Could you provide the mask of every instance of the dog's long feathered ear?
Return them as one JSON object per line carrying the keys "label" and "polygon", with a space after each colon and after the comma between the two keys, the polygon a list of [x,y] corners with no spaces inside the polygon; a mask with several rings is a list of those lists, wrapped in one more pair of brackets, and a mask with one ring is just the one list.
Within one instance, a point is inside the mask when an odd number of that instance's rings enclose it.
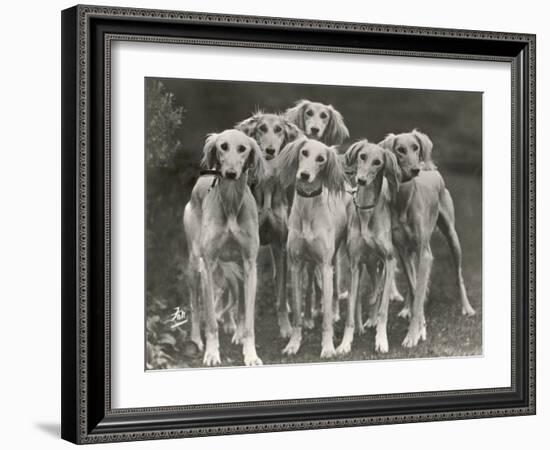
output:
{"label": "dog's long feathered ear", "polygon": [[249,170],[249,174],[252,179],[257,182],[261,181],[264,177],[266,169],[265,165],[265,161],[263,155],[259,146],[253,138],[248,138],[250,139],[251,149],[247,161],[247,166]]}
{"label": "dog's long feathered ear", "polygon": [[285,111],[284,116],[287,120],[294,124],[301,130],[305,130],[305,123],[304,116],[305,108],[311,103],[307,100],[300,100],[294,104],[296,105],[290,108]]}
{"label": "dog's long feathered ear", "polygon": [[421,158],[424,164],[423,165],[423,170],[433,170],[437,169],[432,159],[432,152],[433,144],[429,137],[425,134],[415,129],[411,132],[418,142],[421,150]]}
{"label": "dog's long feathered ear", "polygon": [[285,146],[277,158],[277,169],[281,186],[284,188],[294,185],[297,171],[298,169],[298,163],[300,151],[307,141],[307,137],[302,137]]}
{"label": "dog's long feathered ear", "polygon": [[250,117],[242,121],[237,123],[234,128],[245,133],[248,136],[253,136],[256,130],[257,125],[259,120],[259,114],[255,113]]}
{"label": "dog's long feathered ear", "polygon": [[383,148],[393,152],[395,143],[396,135],[392,133],[390,133],[380,142],[377,144]]}
{"label": "dog's long feathered ear", "polygon": [[327,156],[327,161],[324,170],[324,184],[330,192],[337,193],[343,192],[345,190],[346,178],[336,147],[328,147]]}
{"label": "dog's long feathered ear", "polygon": [[283,143],[283,147],[288,144],[294,141],[299,137],[303,135],[303,134],[300,128],[298,128],[295,124],[290,121],[286,119],[284,119],[283,118],[284,122],[283,129],[284,127],[285,138]]}
{"label": "dog's long feathered ear", "polygon": [[390,192],[391,199],[392,203],[396,198],[401,178],[401,172],[394,153],[390,150],[384,149],[384,175],[387,179]]}
{"label": "dog's long feathered ear", "polygon": [[345,163],[347,167],[353,167],[356,165],[358,153],[363,146],[369,142],[365,139],[358,141],[353,144],[349,147],[345,153]]}
{"label": "dog's long feathered ear", "polygon": [[328,124],[323,134],[323,141],[328,145],[339,145],[343,143],[345,139],[349,138],[349,132],[344,122],[342,114],[338,111],[331,105],[327,105],[330,112],[330,116]]}
{"label": "dog's long feathered ear", "polygon": [[203,156],[201,161],[201,165],[207,169],[218,169],[219,163],[216,145],[215,145],[219,134],[213,133],[207,135],[207,136],[203,150]]}

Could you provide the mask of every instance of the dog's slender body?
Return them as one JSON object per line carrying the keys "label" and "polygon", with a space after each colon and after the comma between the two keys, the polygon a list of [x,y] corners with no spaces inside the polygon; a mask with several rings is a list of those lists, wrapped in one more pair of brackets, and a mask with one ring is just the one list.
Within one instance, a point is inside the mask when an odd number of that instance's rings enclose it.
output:
{"label": "dog's slender body", "polygon": [[[351,192],[357,192],[357,164],[351,157],[354,153],[349,151],[356,144],[367,141],[365,139],[364,141],[360,141],[351,146],[345,154],[339,154],[339,157],[345,172],[347,182],[346,191]],[[356,304],[356,314],[355,329],[360,334],[365,334],[365,326],[371,327],[375,326],[376,320],[372,316],[365,322],[363,322],[362,303],[359,298]],[[398,269],[396,265],[391,284],[390,297],[390,301],[404,302],[404,299],[399,290],[396,283],[396,277],[398,273]],[[342,293],[339,298],[346,299],[346,293]],[[368,272],[372,282],[375,282],[370,273]],[[376,311],[371,308],[370,312],[374,313]]]}
{"label": "dog's slender body", "polygon": [[256,112],[250,117],[234,126],[256,140],[264,156],[266,169],[262,179],[251,180],[252,191],[256,199],[259,215],[259,236],[261,245],[269,245],[275,267],[274,276],[276,287],[276,298],[278,321],[281,337],[288,338],[292,330],[289,318],[289,310],[286,295],[287,264],[286,245],[288,233],[288,226],[289,204],[286,190],[282,187],[278,177],[277,168],[279,152],[287,145],[303,133],[296,126],[280,115],[261,112]]}
{"label": "dog's slender body", "polygon": [[[346,354],[350,352],[356,325],[362,326],[361,309],[356,307],[361,303],[359,285],[362,267],[366,267],[372,282],[371,316],[367,322],[369,326],[376,326],[375,350],[385,354],[388,350],[387,327],[388,309],[396,264],[391,235],[391,212],[390,205],[396,194],[398,186],[398,169],[395,155],[375,144],[362,140],[350,146],[346,153],[346,165],[356,168],[356,189],[353,195],[353,201],[347,201],[347,240],[346,244],[351,270],[351,279],[349,301],[346,319],[346,325],[341,344],[337,349],[337,353]],[[357,319],[359,323],[355,322],[356,311],[359,311]]]}
{"label": "dog's slender body", "polygon": [[[329,146],[341,145],[349,136],[349,131],[345,124],[342,114],[331,105],[305,99],[296,102],[294,106],[285,111],[285,117],[299,128],[308,138],[320,141]],[[317,303],[321,294],[320,275],[318,271],[309,271],[307,275],[305,315],[304,326],[308,328],[313,328],[315,318],[319,311]],[[340,319],[339,300],[347,299],[348,291],[342,292],[339,284],[341,267],[342,249],[336,257],[334,283],[334,317],[336,322]]]}
{"label": "dog's slender body", "polygon": [[297,353],[301,345],[303,320],[302,315],[302,277],[305,269],[311,274],[316,268],[321,274],[323,305],[323,327],[321,357],[328,358],[336,355],[333,340],[333,266],[336,252],[345,239],[346,225],[346,211],[342,196],[345,178],[334,148],[328,147],[323,143],[305,138],[301,138],[285,147],[281,154],[279,167],[281,180],[284,186],[295,185],[295,194],[290,213],[287,245],[293,292],[293,327],[290,339],[282,353],[291,355]]}
{"label": "dog's slender body", "polygon": [[409,295],[400,316],[410,318],[409,329],[402,343],[404,347],[415,347],[420,339],[426,340],[426,324],[424,306],[427,295],[431,268],[433,258],[430,243],[431,238],[436,226],[441,230],[450,247],[454,263],[463,315],[474,315],[475,311],[470,304],[467,295],[461,267],[462,254],[459,239],[455,229],[454,207],[451,195],[445,186],[443,178],[434,165],[431,156],[433,144],[427,135],[414,130],[409,133],[403,133],[398,135],[390,134],[379,144],[396,154],[402,180],[392,210],[393,241],[400,255],[409,286]]}
{"label": "dog's slender body", "polygon": [[238,260],[243,266],[244,325],[241,336],[236,337],[242,341],[244,361],[246,365],[258,365],[263,363],[256,353],[254,325],[256,287],[257,280],[256,261],[259,245],[257,205],[247,183],[248,171],[257,177],[261,177],[263,170],[263,158],[256,142],[238,130],[227,130],[221,133],[209,135],[204,148],[203,161],[206,167],[216,172],[216,176],[202,176],[195,185],[191,197],[184,210],[183,221],[189,252],[189,270],[193,278],[190,283],[192,322],[191,338],[202,351],[203,345],[200,331],[199,302],[201,298],[205,309],[206,327],[206,344],[203,361],[204,365],[216,365],[221,363],[219,350],[218,325],[216,320],[214,271],[218,260]]}

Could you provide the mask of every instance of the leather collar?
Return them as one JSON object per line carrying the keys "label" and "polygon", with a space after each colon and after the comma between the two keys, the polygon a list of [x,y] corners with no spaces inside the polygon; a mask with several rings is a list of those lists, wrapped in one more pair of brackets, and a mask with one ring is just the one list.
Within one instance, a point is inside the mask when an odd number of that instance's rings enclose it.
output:
{"label": "leather collar", "polygon": [[297,187],[296,188],[296,192],[299,196],[307,198],[311,198],[319,196],[322,192],[323,190],[322,186],[317,189],[317,190],[310,192],[306,192]]}

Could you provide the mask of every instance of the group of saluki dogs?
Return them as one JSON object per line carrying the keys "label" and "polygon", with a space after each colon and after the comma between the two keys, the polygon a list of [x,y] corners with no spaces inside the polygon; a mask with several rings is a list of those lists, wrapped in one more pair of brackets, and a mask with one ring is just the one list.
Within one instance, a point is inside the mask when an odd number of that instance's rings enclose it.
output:
{"label": "group of saluki dogs", "polygon": [[[366,327],[375,327],[375,351],[382,353],[388,352],[387,324],[389,300],[402,300],[404,307],[398,315],[409,320],[408,330],[401,345],[412,348],[426,338],[426,322],[424,309],[433,257],[429,243],[436,226],[446,238],[451,251],[463,315],[476,314],[468,299],[461,268],[461,246],[456,232],[453,201],[442,177],[432,160],[432,142],[428,136],[416,130],[399,134],[389,134],[378,144],[363,139],[351,144],[343,154],[336,148],[350,136],[343,117],[333,106],[302,99],[282,114],[258,112],[227,130],[207,135],[202,162],[204,168],[184,209],[183,222],[189,253],[189,281],[191,320],[191,339],[204,354],[203,364],[209,366],[221,364],[218,331],[220,321],[234,344],[242,344],[245,365],[262,365],[255,343],[255,304],[257,288],[257,258],[260,246],[268,246],[272,256],[278,326],[281,337],[289,340],[282,351],[287,356],[300,352],[303,328],[313,329],[316,313],[322,314],[321,359],[350,353],[355,333],[364,333]],[[340,301],[347,301],[344,333],[338,347],[334,345],[333,324],[339,317]],[[231,261],[238,263],[242,276],[230,282],[216,274],[220,266]],[[363,297],[359,282],[364,268],[370,281],[367,318],[363,318]],[[397,257],[407,281],[408,291],[403,300],[395,284]],[[343,266],[350,269],[349,286],[343,289]],[[290,273],[291,302],[287,301],[287,277]],[[229,284],[228,295],[221,299],[217,293],[224,289]],[[205,344],[201,334],[204,325]]]}

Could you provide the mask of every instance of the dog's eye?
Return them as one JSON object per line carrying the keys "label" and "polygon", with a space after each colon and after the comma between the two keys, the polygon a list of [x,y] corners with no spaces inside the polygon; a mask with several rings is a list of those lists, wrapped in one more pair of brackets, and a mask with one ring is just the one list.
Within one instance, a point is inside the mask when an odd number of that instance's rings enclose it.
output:
{"label": "dog's eye", "polygon": [[375,160],[371,163],[375,166],[379,166],[381,163],[382,162],[378,159]]}
{"label": "dog's eye", "polygon": [[365,161],[367,158],[366,154],[362,153],[363,154],[359,154],[361,155],[359,156],[361,160]]}
{"label": "dog's eye", "polygon": [[302,154],[304,157],[308,157],[309,155],[309,154],[308,150],[304,150],[306,149],[302,150]]}
{"label": "dog's eye", "polygon": [[228,148],[228,144],[225,142],[221,144],[220,147],[222,150],[226,151]]}
{"label": "dog's eye", "polygon": [[316,159],[316,160],[318,163],[322,163],[326,160],[321,156],[319,155]]}
{"label": "dog's eye", "polygon": [[397,150],[397,152],[403,155],[406,153],[406,149],[403,147],[398,147]]}
{"label": "dog's eye", "polygon": [[239,145],[237,149],[238,153],[243,153],[246,149],[246,147],[242,145]]}
{"label": "dog's eye", "polygon": [[417,144],[413,144],[412,148],[415,152],[419,150],[419,146]]}
{"label": "dog's eye", "polygon": [[283,129],[279,126],[275,126],[274,128],[274,132],[276,133],[280,133],[282,130]]}
{"label": "dog's eye", "polygon": [[320,114],[320,118],[322,119],[326,119],[328,117],[327,113],[323,112]]}
{"label": "dog's eye", "polygon": [[267,126],[264,124],[262,124],[259,128],[261,132],[265,133],[266,132],[268,131]]}
{"label": "dog's eye", "polygon": [[308,110],[307,112],[306,110],[306,114],[311,117],[312,115],[313,117],[314,113],[312,110]]}

